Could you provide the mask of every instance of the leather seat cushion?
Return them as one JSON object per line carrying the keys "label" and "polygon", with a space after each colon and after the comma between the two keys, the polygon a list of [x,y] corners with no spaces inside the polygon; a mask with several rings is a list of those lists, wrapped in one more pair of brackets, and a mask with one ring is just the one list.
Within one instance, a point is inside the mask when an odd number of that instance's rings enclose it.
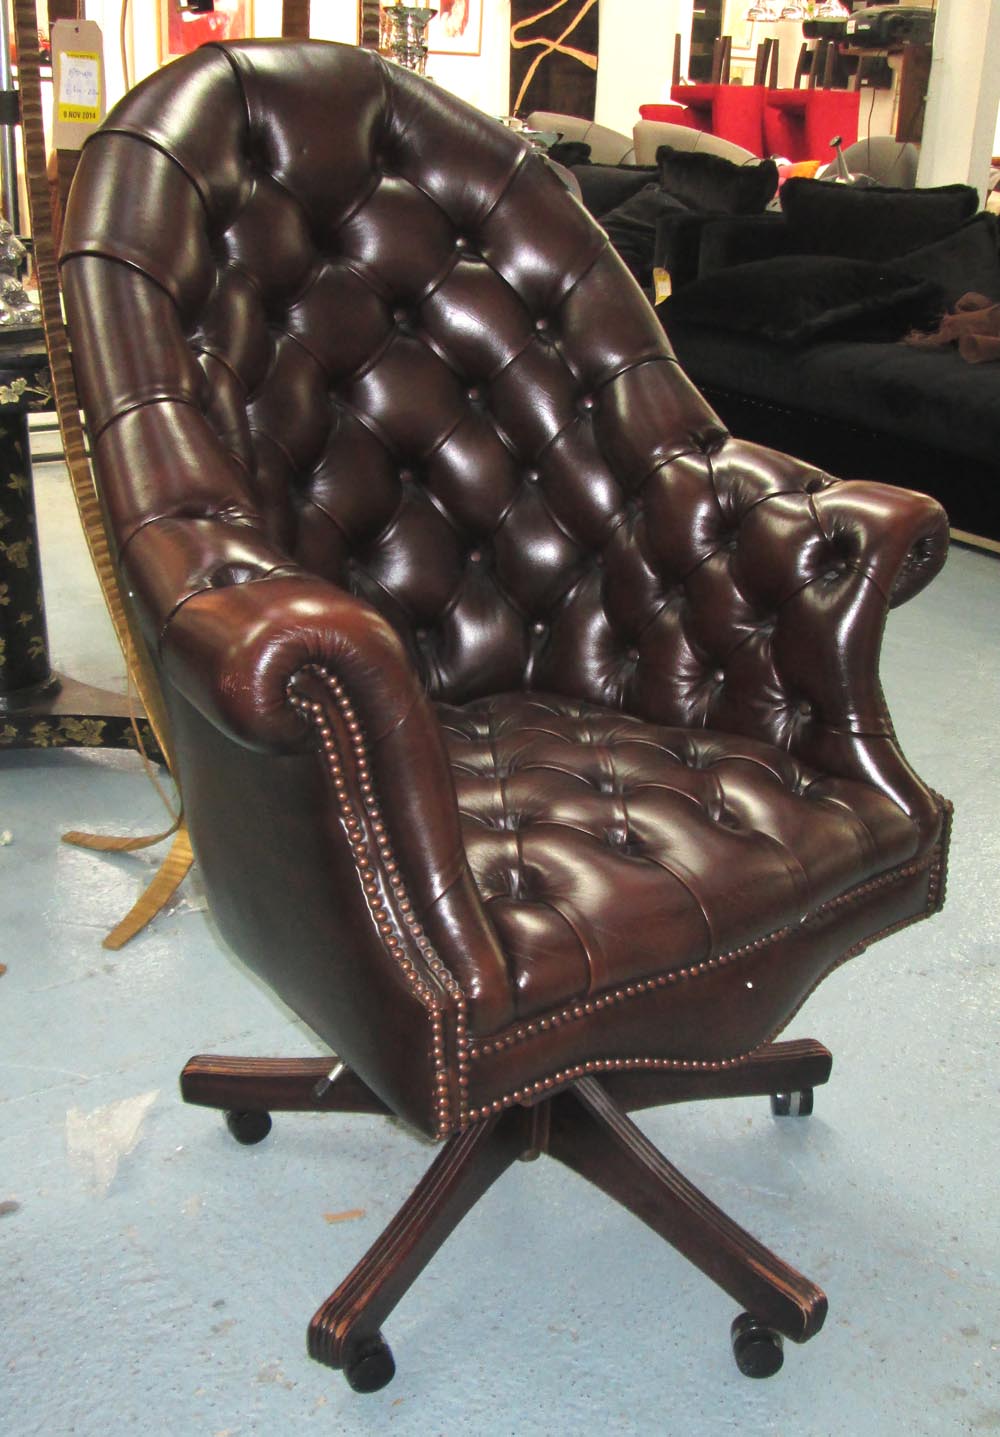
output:
{"label": "leather seat cushion", "polygon": [[449,750],[470,867],[507,962],[518,1017],[528,1017],[635,979],[691,967],[802,921],[825,902],[914,856],[919,842],[917,827],[893,801],[863,783],[827,777],[770,745],[735,735],[654,725],[613,710],[541,694],[509,694],[438,710]]}

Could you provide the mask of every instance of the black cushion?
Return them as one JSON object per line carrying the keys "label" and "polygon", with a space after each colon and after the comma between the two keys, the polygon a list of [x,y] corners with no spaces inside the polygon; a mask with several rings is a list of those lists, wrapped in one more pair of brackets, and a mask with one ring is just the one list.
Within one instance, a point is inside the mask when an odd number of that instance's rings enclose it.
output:
{"label": "black cushion", "polygon": [[699,279],[670,298],[660,312],[668,329],[672,320],[737,333],[750,333],[782,345],[803,345],[819,338],[896,339],[911,328],[930,325],[944,310],[944,298],[939,286],[883,265],[828,256],[793,255],[735,266]]}
{"label": "black cushion", "polygon": [[600,218],[656,178],[657,172],[656,167],[620,166],[589,164],[569,167],[580,185],[582,199],[587,211]]}
{"label": "black cushion", "polygon": [[783,254],[787,251],[787,225],[780,214],[768,212],[759,214],[736,216],[686,210],[666,211],[658,221],[653,264],[669,272],[674,292],[691,283],[702,274],[733,265]]}
{"label": "black cushion", "polygon": [[747,214],[761,212],[776,192],[778,181],[777,167],[771,159],[739,165],[720,156],[697,151],[678,150],[668,145],[660,145],[656,153],[660,184],[665,191],[681,201],[690,209],[729,214]]}
{"label": "black cushion", "polygon": [[789,224],[792,247],[800,252],[872,260],[890,259],[935,241],[959,228],[978,208],[978,194],[972,186],[958,184],[926,189],[864,188],[795,177],[787,180],[781,190],[781,205]]}
{"label": "black cushion", "polygon": [[699,276],[740,264],[774,258],[793,251],[790,243],[789,226],[781,214],[769,211],[758,215],[709,217],[702,230],[697,262]]}
{"label": "black cushion", "polygon": [[547,151],[548,157],[558,163],[570,168],[577,165],[589,165],[590,161],[591,149],[590,145],[581,141],[573,141],[559,140],[552,144]]}
{"label": "black cushion", "polygon": [[647,289],[651,286],[658,220],[665,213],[688,213],[680,201],[665,193],[652,181],[610,212],[600,217],[600,223],[607,232],[612,243],[640,284]]}
{"label": "black cushion", "polygon": [[995,300],[1000,300],[1000,242],[997,219],[992,213],[983,212],[975,216],[959,229],[939,240],[909,252],[890,262],[891,266],[918,278],[929,280],[940,285],[948,305],[952,306],[964,293],[975,292]]}
{"label": "black cushion", "polygon": [[713,216],[686,210],[666,211],[658,220],[654,252],[654,266],[667,270],[674,290],[692,283],[698,276],[698,263],[703,230]]}

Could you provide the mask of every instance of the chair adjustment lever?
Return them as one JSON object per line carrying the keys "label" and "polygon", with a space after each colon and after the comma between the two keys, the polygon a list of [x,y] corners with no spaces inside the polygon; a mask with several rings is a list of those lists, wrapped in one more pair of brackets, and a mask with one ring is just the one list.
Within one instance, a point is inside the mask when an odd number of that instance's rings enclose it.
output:
{"label": "chair adjustment lever", "polygon": [[321,1100],[347,1069],[347,1065],[343,1062],[338,1060],[327,1074],[318,1081],[313,1089],[313,1093],[316,1100]]}

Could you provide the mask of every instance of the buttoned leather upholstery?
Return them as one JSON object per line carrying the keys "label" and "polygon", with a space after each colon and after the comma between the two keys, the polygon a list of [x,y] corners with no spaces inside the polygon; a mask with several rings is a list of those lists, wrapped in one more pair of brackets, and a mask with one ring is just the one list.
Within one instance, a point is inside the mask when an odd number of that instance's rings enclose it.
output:
{"label": "buttoned leather upholstery", "polygon": [[68,208],[61,265],[75,364],[114,548],[136,618],[163,679],[186,810],[218,925],[236,949],[396,1111],[438,1136],[591,1071],[729,1065],[774,1036],[828,970],[879,934],[933,911],[942,900],[945,809],[902,759],[877,678],[885,611],[923,587],[944,560],[947,524],[933,500],[873,484],[841,484],[786,457],[731,439],[680,371],[653,311],[585,211],[518,136],[372,53],[320,42],[210,45],[137,86],[85,147]]}

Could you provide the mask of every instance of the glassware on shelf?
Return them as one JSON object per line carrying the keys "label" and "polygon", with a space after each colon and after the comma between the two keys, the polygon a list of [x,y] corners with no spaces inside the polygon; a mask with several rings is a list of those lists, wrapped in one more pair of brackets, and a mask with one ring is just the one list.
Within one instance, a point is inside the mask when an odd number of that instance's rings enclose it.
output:
{"label": "glassware on shelf", "polygon": [[428,51],[426,36],[427,24],[439,12],[434,8],[401,4],[384,6],[381,13],[384,26],[384,43],[382,47],[396,63],[420,75],[425,75]]}
{"label": "glassware on shelf", "polygon": [[26,326],[37,326],[42,322],[39,308],[25,291],[19,276],[26,254],[25,248],[6,219],[0,217],[0,326],[7,328]]}
{"label": "glassware on shelf", "polygon": [[765,23],[773,23],[779,20],[786,21],[799,21],[819,19],[841,20],[847,18],[850,12],[847,6],[839,0],[788,0],[780,6],[773,0],[754,0],[746,13],[747,20]]}

